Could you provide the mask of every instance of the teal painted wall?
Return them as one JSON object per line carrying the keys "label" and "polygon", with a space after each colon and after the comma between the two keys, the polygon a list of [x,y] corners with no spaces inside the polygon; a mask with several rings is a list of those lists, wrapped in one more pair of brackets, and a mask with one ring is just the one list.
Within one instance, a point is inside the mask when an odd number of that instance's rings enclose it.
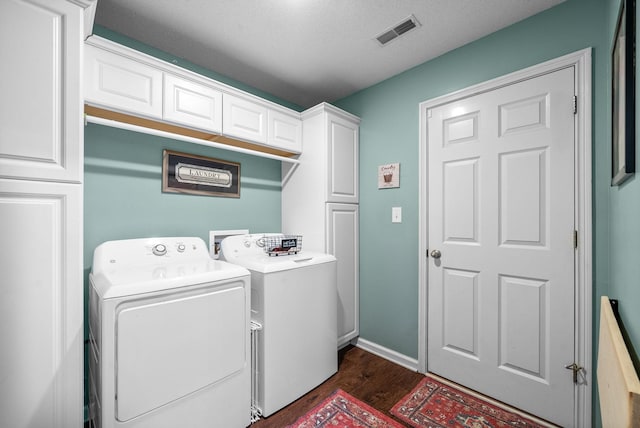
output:
{"label": "teal painted wall", "polygon": [[[158,236],[198,236],[208,242],[208,230],[249,228],[253,232],[280,230],[281,206],[280,161],[276,161],[207,147],[93,124],[89,124],[85,129],[84,236],[85,246],[85,269],[90,269],[94,247],[105,241],[109,240]],[[161,192],[162,162],[163,149],[172,150],[241,163],[241,181],[240,198],[233,198],[167,193]]]}

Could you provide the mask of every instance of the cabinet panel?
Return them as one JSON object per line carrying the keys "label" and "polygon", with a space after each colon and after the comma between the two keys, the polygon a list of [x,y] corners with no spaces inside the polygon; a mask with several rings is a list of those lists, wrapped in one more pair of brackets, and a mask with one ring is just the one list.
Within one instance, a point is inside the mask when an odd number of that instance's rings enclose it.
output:
{"label": "cabinet panel", "polygon": [[82,185],[0,179],[0,235],[4,241],[0,253],[0,270],[2,277],[0,288],[0,335],[2,342],[0,349],[0,377],[3,386],[0,395],[0,427],[80,427],[82,423],[82,376],[83,313],[82,216]]}
{"label": "cabinet panel", "polygon": [[154,118],[162,118],[162,71],[128,58],[89,45],[85,45],[85,100],[92,104],[130,113],[135,113]]}
{"label": "cabinet panel", "polygon": [[338,346],[340,347],[359,335],[359,274],[358,270],[359,264],[358,244],[359,214],[358,205],[329,203],[326,208],[327,228],[327,252],[337,257],[338,316]]}
{"label": "cabinet panel", "polygon": [[267,108],[262,105],[237,97],[227,94],[223,94],[223,134],[264,144],[267,144]]}
{"label": "cabinet panel", "polygon": [[59,180],[80,182],[82,174],[82,125],[79,119],[82,115],[81,72],[79,65],[82,45],[82,9],[65,1],[30,0],[0,1],[0,51],[4,55],[0,83],[0,176],[5,177],[44,180]]}
{"label": "cabinet panel", "polygon": [[302,153],[302,123],[300,119],[271,110],[268,110],[268,145],[295,153]]}
{"label": "cabinet panel", "polygon": [[163,116],[165,120],[218,133],[222,132],[222,92],[212,88],[169,74],[165,73],[164,80],[164,111]]}
{"label": "cabinet panel", "polygon": [[329,171],[328,176],[327,197],[327,201],[332,202],[358,203],[358,125],[352,123],[343,119],[329,114],[328,125],[328,134],[329,144],[328,149]]}

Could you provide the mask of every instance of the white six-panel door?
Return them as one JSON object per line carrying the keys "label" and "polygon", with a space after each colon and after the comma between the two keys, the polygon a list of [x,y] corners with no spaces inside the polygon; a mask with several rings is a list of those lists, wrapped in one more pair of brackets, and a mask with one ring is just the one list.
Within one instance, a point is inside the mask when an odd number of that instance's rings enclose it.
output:
{"label": "white six-panel door", "polygon": [[574,69],[568,68],[430,109],[428,115],[429,252],[433,255],[428,261],[428,370],[478,391],[564,426],[572,426],[574,409],[572,373],[564,367],[574,362]]}

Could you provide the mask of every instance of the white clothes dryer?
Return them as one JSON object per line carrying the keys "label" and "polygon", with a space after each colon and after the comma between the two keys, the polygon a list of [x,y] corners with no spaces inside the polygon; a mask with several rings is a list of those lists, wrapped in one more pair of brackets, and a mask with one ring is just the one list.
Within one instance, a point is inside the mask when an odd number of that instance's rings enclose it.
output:
{"label": "white clothes dryer", "polygon": [[90,382],[90,416],[96,428],[247,427],[251,418],[250,282],[249,272],[242,267],[211,259],[205,244],[199,237],[137,239],[105,242],[95,249],[90,282],[89,332],[90,340],[89,372]]}
{"label": "white clothes dryer", "polygon": [[297,251],[295,240],[284,239],[271,256],[265,252],[265,239],[285,236],[280,234],[250,234],[226,237],[221,244],[221,259],[243,266],[251,272],[252,320],[260,326],[253,343],[257,360],[254,364],[254,375],[253,408],[258,414],[266,417],[290,403],[322,383],[337,371],[337,285],[336,258],[330,254]]}

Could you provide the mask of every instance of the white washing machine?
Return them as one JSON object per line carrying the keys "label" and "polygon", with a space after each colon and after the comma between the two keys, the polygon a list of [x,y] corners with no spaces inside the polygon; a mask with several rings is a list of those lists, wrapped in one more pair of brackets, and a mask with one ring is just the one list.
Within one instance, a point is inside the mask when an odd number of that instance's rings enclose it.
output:
{"label": "white washing machine", "polygon": [[279,234],[250,234],[227,237],[221,242],[221,258],[244,267],[251,271],[252,319],[262,327],[253,338],[257,361],[254,368],[254,410],[266,417],[292,402],[323,382],[337,371],[337,288],[336,259],[332,255],[302,251],[284,255],[296,247],[296,242],[284,239],[272,257],[265,252],[265,237],[276,239],[283,236]]}
{"label": "white washing machine", "polygon": [[96,428],[245,427],[250,424],[251,405],[250,292],[250,276],[247,270],[239,266],[211,259],[205,244],[199,237],[121,240],[103,243],[95,249],[90,284],[89,318],[90,322],[90,416]]}

